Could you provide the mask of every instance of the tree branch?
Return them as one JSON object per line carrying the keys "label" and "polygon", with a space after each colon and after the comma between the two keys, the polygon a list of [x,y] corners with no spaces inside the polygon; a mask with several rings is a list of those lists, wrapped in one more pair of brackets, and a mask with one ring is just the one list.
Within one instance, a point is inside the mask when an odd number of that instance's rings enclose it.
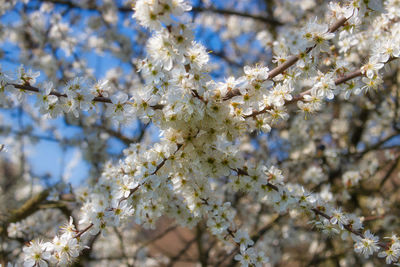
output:
{"label": "tree branch", "polygon": [[[271,70],[268,74],[268,79],[270,80],[282,73],[287,69],[292,66],[300,59],[300,55],[291,55],[285,62]],[[348,19],[344,17],[340,18],[340,19],[330,26],[328,32],[331,33],[335,32],[339,27],[345,24]],[[236,89],[234,90],[229,91],[229,93],[222,98],[225,101],[230,99],[236,96],[240,95],[240,90]],[[316,45],[315,45],[311,47],[310,47],[305,50],[306,55],[307,54],[314,49]]]}
{"label": "tree branch", "polygon": [[7,231],[7,228],[10,223],[14,223],[22,220],[26,218],[34,213],[40,209],[40,204],[48,197],[50,193],[50,189],[46,189],[41,192],[33,196],[29,199],[19,208],[11,211],[9,216],[7,219],[0,228],[0,235],[4,232],[2,231]]}

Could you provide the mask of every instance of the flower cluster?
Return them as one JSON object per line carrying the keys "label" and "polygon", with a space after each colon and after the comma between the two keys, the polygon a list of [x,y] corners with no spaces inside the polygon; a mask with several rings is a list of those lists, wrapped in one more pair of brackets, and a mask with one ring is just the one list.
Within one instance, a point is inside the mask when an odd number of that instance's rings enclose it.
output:
{"label": "flower cluster", "polygon": [[[128,221],[155,229],[157,220],[163,216],[171,217],[180,225],[189,228],[204,222],[211,234],[225,244],[228,240],[236,247],[234,259],[244,266],[263,266],[273,255],[266,256],[249,227],[237,224],[235,218],[242,210],[232,206],[236,199],[229,194],[246,194],[251,202],[270,207],[279,215],[294,213],[312,215],[315,227],[330,235],[340,234],[344,240],[350,235],[354,242],[354,251],[367,257],[379,251],[378,257],[385,257],[387,263],[396,262],[400,255],[399,239],[393,235],[388,245],[380,243],[378,238],[365,229],[360,218],[354,214],[348,214],[328,201],[333,198],[328,186],[319,192],[311,193],[302,186],[289,182],[284,169],[272,160],[256,161],[240,152],[240,139],[247,133],[255,131],[271,132],[272,128],[285,127],[286,120],[293,119],[289,105],[295,102],[302,113],[310,114],[322,110],[322,106],[341,94],[348,99],[351,94],[378,88],[383,81],[382,67],[399,56],[399,44],[398,10],[393,1],[385,2],[386,11],[375,18],[379,29],[385,29],[383,38],[377,38],[377,46],[368,51],[369,62],[350,73],[353,66],[338,55],[331,59],[326,55],[332,50],[331,43],[336,42],[341,54],[351,53],[360,36],[355,37],[352,31],[356,31],[369,7],[366,3],[356,0],[345,6],[331,3],[332,23],[321,23],[316,19],[311,20],[293,37],[300,38],[296,42],[290,36],[273,44],[274,61],[279,63],[275,69],[260,65],[244,67],[242,77],[228,77],[225,81],[214,81],[210,74],[210,57],[205,47],[195,40],[190,25],[179,21],[179,16],[192,8],[182,0],[138,0],[134,6],[134,18],[143,26],[151,30],[152,36],[146,41],[147,58],[137,62],[137,68],[145,84],[129,93],[118,91],[114,93],[110,81],[103,80],[95,83],[80,77],[74,78],[59,92],[50,81],[34,87],[38,73],[20,67],[15,79],[0,71],[0,96],[5,103],[7,96],[15,94],[19,100],[28,91],[37,93],[36,105],[40,112],[54,118],[66,112],[78,117],[83,113],[103,112],[107,118],[125,124],[136,118],[145,123],[151,122],[160,129],[160,139],[153,145],[132,144],[124,150],[124,158],[116,162],[107,162],[101,175],[79,198],[82,205],[78,223],[71,219],[49,243],[34,239],[24,249],[24,266],[67,266],[77,258],[91,235],[104,234]],[[328,180],[326,166],[335,164],[335,156],[328,157],[320,150],[315,156],[317,165],[308,169],[303,175],[304,181],[318,184]],[[357,186],[361,180],[361,172],[348,171],[341,176],[346,189]],[[23,228],[20,224],[9,224],[10,237]],[[360,83],[351,79],[363,76]]]}

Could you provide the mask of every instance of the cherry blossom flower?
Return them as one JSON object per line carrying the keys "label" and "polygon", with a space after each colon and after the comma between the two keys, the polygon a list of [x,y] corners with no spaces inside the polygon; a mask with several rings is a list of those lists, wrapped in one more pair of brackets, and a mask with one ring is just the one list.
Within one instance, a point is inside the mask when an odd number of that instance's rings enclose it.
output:
{"label": "cherry blossom flower", "polygon": [[34,240],[29,243],[29,246],[26,247],[25,246],[23,250],[25,254],[24,259],[24,267],[34,267],[32,266],[47,267],[48,265],[48,259],[49,261],[51,255],[49,251],[48,250],[48,244],[43,242],[39,240]]}
{"label": "cherry blossom flower", "polygon": [[379,250],[378,241],[379,243],[379,238],[371,234],[369,230],[368,230],[364,232],[364,237],[357,236],[353,234],[352,237],[355,242],[354,247],[355,252],[359,253],[364,255],[365,258],[367,258],[375,252]]}

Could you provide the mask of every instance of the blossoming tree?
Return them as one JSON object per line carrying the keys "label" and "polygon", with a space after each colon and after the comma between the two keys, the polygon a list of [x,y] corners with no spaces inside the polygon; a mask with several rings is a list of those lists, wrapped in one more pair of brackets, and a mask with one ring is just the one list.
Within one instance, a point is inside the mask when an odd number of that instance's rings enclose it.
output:
{"label": "blossoming tree", "polygon": [[[3,166],[1,176],[0,263],[6,266],[179,266],[230,266],[236,264],[242,266],[360,266],[367,262],[378,265],[398,263],[400,257],[398,187],[399,138],[400,134],[399,107],[400,4],[399,0],[334,2],[310,0],[220,1],[149,0],[125,1],[13,0],[0,2],[3,23],[0,28],[2,67],[0,71],[0,102],[3,113],[10,111],[17,115],[3,118],[1,151]],[[87,179],[78,186],[71,186],[65,176],[65,169],[56,183],[37,176],[27,160],[25,147],[42,139],[49,139],[64,147],[77,147],[90,168]],[[60,125],[80,129],[77,135],[66,135],[59,129]],[[120,154],[111,148],[110,139],[119,141],[124,147]]]}

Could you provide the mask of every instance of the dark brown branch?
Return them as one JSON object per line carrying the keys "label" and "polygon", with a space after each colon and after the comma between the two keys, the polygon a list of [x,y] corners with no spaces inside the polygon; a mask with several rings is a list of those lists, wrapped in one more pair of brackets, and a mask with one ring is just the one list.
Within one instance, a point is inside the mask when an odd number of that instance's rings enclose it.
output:
{"label": "dark brown branch", "polygon": [[349,153],[349,155],[356,155],[358,159],[359,158],[360,158],[365,154],[371,151],[373,151],[381,148],[381,146],[385,144],[387,142],[393,138],[394,138],[400,135],[399,133],[395,133],[386,137],[374,144],[367,147],[362,151],[361,152]]}
{"label": "dark brown branch", "polygon": [[172,231],[174,231],[179,226],[175,225],[173,225],[169,227],[161,233],[157,235],[153,238],[143,243],[136,251],[136,253],[145,247],[146,247],[152,243],[162,238]]}
{"label": "dark brown branch", "polygon": [[203,245],[203,241],[202,239],[204,230],[201,224],[198,224],[196,228],[196,239],[198,255],[198,258],[202,267],[207,267],[208,257],[208,256],[205,252]]}
{"label": "dark brown branch", "polygon": [[[364,238],[364,235],[360,232],[356,231],[353,229],[351,224],[345,224],[347,225],[343,225],[344,229],[345,229],[350,232],[362,238]],[[330,216],[316,208],[312,208],[311,210],[317,215],[318,215],[325,218],[329,220],[331,219],[331,216]],[[386,248],[391,244],[382,243],[384,242],[379,242],[377,245],[384,249],[388,249]]]}
{"label": "dark brown branch", "polygon": [[397,158],[390,168],[386,173],[384,177],[383,178],[380,183],[379,188],[383,188],[382,187],[386,182],[392,175],[395,170],[396,170],[398,166],[400,161],[400,157],[397,157]]}
{"label": "dark brown branch", "polygon": [[[250,237],[254,242],[254,243],[253,247],[261,237],[271,229],[280,218],[282,218],[282,216],[278,215],[274,215],[271,221],[266,225],[259,230]],[[240,247],[236,245],[235,249],[234,249],[228,253],[213,266],[220,266],[228,259],[240,251]],[[228,266],[234,266],[235,262],[236,261],[232,258],[231,264]]]}
{"label": "dark brown branch", "polygon": [[[311,208],[311,211],[316,215],[318,215],[325,218],[329,220],[331,219],[331,216],[328,215],[316,207],[317,208]],[[361,232],[353,230],[351,224],[346,224],[348,225],[343,225],[344,229],[362,238],[364,238],[364,236]],[[246,170],[242,169],[237,169],[236,171],[238,175],[248,175],[248,173]],[[390,244],[388,243],[379,242],[378,245],[379,246],[384,249],[387,249]],[[269,187],[275,191],[279,191],[277,186],[267,183],[268,188]]]}
{"label": "dark brown branch", "polygon": [[80,238],[82,234],[83,234],[89,230],[89,229],[93,227],[94,224],[92,223],[90,224],[85,228],[77,233],[74,237],[75,238]]}
{"label": "dark brown branch", "polygon": [[206,8],[200,7],[194,7],[193,6],[192,11],[197,12],[210,12],[225,15],[234,15],[242,17],[250,18],[268,24],[275,26],[279,26],[283,25],[283,23],[274,19],[269,18],[265,16],[252,14],[246,13],[240,11],[223,9],[219,9],[211,7]]}
{"label": "dark brown branch", "polygon": [[[285,62],[271,70],[268,74],[268,79],[270,80],[282,73],[287,69],[292,66],[300,59],[300,55],[291,55]],[[345,24],[348,19],[344,17],[342,17],[332,25],[329,28],[328,32],[331,33],[335,32],[338,28]],[[226,95],[223,97],[223,101],[231,99],[232,97],[240,95],[240,91],[237,89],[231,91]],[[315,46],[307,48],[305,52],[306,54],[310,52]]]}
{"label": "dark brown branch", "polygon": [[46,189],[26,201],[19,209],[11,211],[11,215],[8,221],[11,223],[19,221],[27,217],[35,212],[40,209],[40,205],[39,204],[43,202],[49,195],[50,191],[50,189]]}
{"label": "dark brown branch", "polygon": [[[12,83],[8,84],[11,85],[15,88],[22,90],[34,92],[38,93],[39,92],[40,92],[39,88],[32,86],[28,84],[19,84]],[[92,101],[97,102],[108,103],[112,103],[111,99],[106,97],[102,97],[96,96],[98,97],[94,97]],[[52,91],[49,95],[53,95],[59,97],[67,97],[67,95],[56,91]],[[150,107],[154,109],[161,109],[165,106],[158,104],[155,105]],[[131,102],[127,102],[125,103],[129,103]]]}
{"label": "dark brown branch", "polygon": [[[250,18],[275,26],[280,26],[284,24],[279,21],[260,15],[255,15],[234,10],[219,9],[211,7],[207,8],[199,7],[193,7],[192,10],[194,12],[210,12],[225,15],[233,15]],[[80,9],[84,10],[101,11],[99,6],[95,5],[90,2],[91,4],[87,5],[83,5],[81,6],[71,1],[59,0],[40,0],[43,2],[50,2],[55,4],[64,5],[70,8]],[[133,12],[132,6],[119,6],[118,9],[119,12]]]}
{"label": "dark brown branch", "polygon": [[40,209],[40,204],[44,201],[46,200],[50,193],[50,189],[47,189],[43,191],[34,196],[29,199],[19,208],[10,212],[10,216],[7,218],[6,222],[3,222],[3,226],[0,226],[0,233],[1,235],[3,231],[7,229],[7,227],[10,223],[14,223],[22,220],[26,218],[34,213]]}
{"label": "dark brown branch", "polygon": [[335,85],[338,85],[357,77],[361,76],[362,74],[361,70],[357,70],[352,72],[351,72],[335,80]]}
{"label": "dark brown branch", "polygon": [[[336,86],[344,83],[350,80],[363,75],[360,69],[349,73],[336,79],[334,82]],[[304,96],[310,93],[311,89],[310,89],[301,93],[297,96],[293,97],[293,99],[288,101],[285,101],[285,106],[296,102],[300,100],[303,100]],[[272,106],[268,106],[263,109],[259,111],[255,111],[251,114],[249,115],[245,115],[244,118],[254,117],[261,114],[266,113],[267,111],[272,109]]]}
{"label": "dark brown branch", "polygon": [[168,266],[170,267],[174,266],[174,263],[180,259],[186,252],[187,251],[188,251],[191,246],[196,240],[196,238],[194,238],[192,239],[186,243],[186,244],[176,255],[171,258]]}
{"label": "dark brown branch", "polygon": [[[39,88],[29,85],[23,85],[11,83],[10,85],[11,85],[18,89],[34,92],[38,93],[39,92],[40,92]],[[112,103],[111,99],[104,97],[94,97],[93,101],[98,102],[108,103]],[[50,95],[54,95],[58,97],[67,97],[67,95],[65,94],[60,93],[56,91],[52,91],[51,93],[50,91]]]}

